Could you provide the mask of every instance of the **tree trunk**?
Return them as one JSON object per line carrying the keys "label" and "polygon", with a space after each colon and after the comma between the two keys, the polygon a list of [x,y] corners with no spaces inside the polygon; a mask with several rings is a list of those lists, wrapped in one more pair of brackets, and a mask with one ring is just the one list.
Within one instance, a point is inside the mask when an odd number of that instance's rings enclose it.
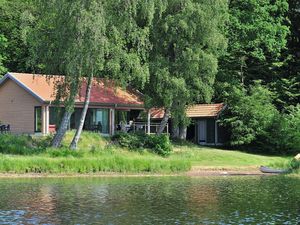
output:
{"label": "tree trunk", "polygon": [[182,140],[186,140],[187,132],[187,126],[184,125],[180,125],[179,128],[179,139]]}
{"label": "tree trunk", "polygon": [[83,109],[81,114],[79,126],[78,127],[72,141],[70,145],[70,147],[72,150],[76,150],[77,149],[77,145],[81,135],[85,120],[89,105],[91,92],[92,87],[92,83],[93,75],[90,75],[88,79],[88,81],[86,89],[85,100]]}
{"label": "tree trunk", "polygon": [[168,122],[170,115],[170,110],[168,107],[165,111],[163,118],[160,124],[159,128],[157,132],[157,135],[163,134],[162,133],[164,130]]}
{"label": "tree trunk", "polygon": [[57,148],[60,147],[62,140],[68,128],[69,123],[72,113],[72,112],[65,111],[59,128],[54,137],[52,141],[52,146],[53,148]]}
{"label": "tree trunk", "polygon": [[179,129],[178,124],[176,127],[173,119],[172,122],[172,134],[171,135],[172,139],[176,139],[179,138]]}
{"label": "tree trunk", "polygon": [[62,141],[68,129],[69,122],[74,108],[76,95],[78,91],[79,77],[80,76],[75,76],[74,80],[70,85],[70,94],[68,98],[64,101],[65,105],[65,111],[58,130],[55,135],[51,143],[53,148],[57,148],[60,147]]}

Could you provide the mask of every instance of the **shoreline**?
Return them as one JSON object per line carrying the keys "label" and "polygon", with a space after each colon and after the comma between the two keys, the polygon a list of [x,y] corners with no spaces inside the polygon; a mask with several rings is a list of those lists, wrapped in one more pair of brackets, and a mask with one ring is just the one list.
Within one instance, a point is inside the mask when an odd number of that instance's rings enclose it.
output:
{"label": "shoreline", "polygon": [[234,167],[235,168],[225,167],[206,167],[194,166],[191,170],[186,172],[172,173],[125,173],[111,172],[89,173],[82,173],[84,174],[76,173],[17,173],[0,173],[0,179],[9,178],[67,178],[84,177],[88,178],[99,177],[165,177],[170,176],[170,177],[174,176],[197,177],[224,176],[273,176],[278,174],[267,173],[263,173],[259,171],[258,167],[242,167],[238,168]]}

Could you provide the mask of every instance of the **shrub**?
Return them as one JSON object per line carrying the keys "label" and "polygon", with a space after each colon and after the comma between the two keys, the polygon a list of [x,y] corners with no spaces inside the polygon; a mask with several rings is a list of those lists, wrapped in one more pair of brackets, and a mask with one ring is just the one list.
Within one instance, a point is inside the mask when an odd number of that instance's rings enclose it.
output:
{"label": "shrub", "polygon": [[163,134],[161,135],[148,135],[146,139],[145,140],[145,147],[152,149],[155,153],[160,154],[158,155],[166,156],[170,154],[172,150],[172,148],[169,137],[168,135]]}
{"label": "shrub", "polygon": [[290,168],[293,170],[298,170],[300,167],[300,161],[295,159],[292,159],[290,163]]}
{"label": "shrub", "polygon": [[289,107],[288,112],[284,114],[279,115],[275,117],[273,122],[266,132],[266,134],[261,138],[261,142],[265,144],[271,153],[272,152],[282,153],[289,154],[294,154],[299,153],[300,149],[300,105],[294,107]]}
{"label": "shrub", "polygon": [[146,135],[142,133],[132,133],[118,132],[113,136],[112,140],[117,142],[121,147],[127,148],[132,150],[136,150],[144,147],[145,143]]}
{"label": "shrub", "polygon": [[30,136],[22,135],[16,136],[18,135],[6,134],[1,134],[0,137],[0,153],[13,154],[26,155],[33,154],[39,152],[40,152],[45,149],[43,146],[45,143],[35,140]]}
{"label": "shrub", "polygon": [[252,144],[261,136],[265,133],[267,128],[272,124],[274,118],[278,113],[278,112],[272,102],[273,101],[272,94],[266,87],[256,82],[255,85],[251,86],[249,90],[241,88],[235,88],[230,96],[228,100],[228,113],[224,115],[222,122],[226,126],[231,130],[231,138],[230,145],[247,145]]}
{"label": "shrub", "polygon": [[123,147],[127,148],[131,150],[139,150],[143,148],[147,148],[156,153],[163,156],[169,155],[171,153],[172,149],[171,143],[169,139],[169,136],[164,134],[160,135],[147,135],[143,133],[126,133],[120,132],[113,136],[112,140],[117,142],[121,147]]}
{"label": "shrub", "polygon": [[50,141],[51,137],[32,137],[28,135],[21,135],[5,134],[1,134],[0,137],[0,153],[3,153],[17,155],[29,155],[39,153],[45,150],[47,146],[49,146]]}

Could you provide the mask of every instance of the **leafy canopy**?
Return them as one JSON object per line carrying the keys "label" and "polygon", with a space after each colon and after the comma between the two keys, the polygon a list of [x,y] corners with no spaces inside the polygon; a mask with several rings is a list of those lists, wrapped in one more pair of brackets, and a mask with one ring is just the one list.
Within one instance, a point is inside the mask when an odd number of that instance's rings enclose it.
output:
{"label": "leafy canopy", "polygon": [[250,86],[248,90],[244,88],[239,89],[234,87],[233,91],[228,100],[229,110],[228,114],[225,114],[223,120],[223,124],[229,128],[231,132],[231,138],[230,145],[247,145],[251,144],[260,137],[265,134],[266,130],[272,123],[274,118],[278,113],[275,107],[272,103],[273,99],[272,93],[264,86],[259,83]]}
{"label": "leafy canopy", "polygon": [[145,91],[148,97],[149,105],[170,108],[178,108],[170,113],[175,116],[176,112],[184,116],[184,110],[187,105],[197,102],[210,102],[213,92],[213,85],[218,65],[218,58],[225,49],[226,45],[226,39],[223,34],[224,32],[224,25],[228,18],[227,9],[227,1],[223,0],[216,0],[213,4],[208,0],[167,0],[163,2],[162,11],[155,14],[150,31],[150,40],[153,47],[150,52],[149,60],[150,66],[150,81]]}

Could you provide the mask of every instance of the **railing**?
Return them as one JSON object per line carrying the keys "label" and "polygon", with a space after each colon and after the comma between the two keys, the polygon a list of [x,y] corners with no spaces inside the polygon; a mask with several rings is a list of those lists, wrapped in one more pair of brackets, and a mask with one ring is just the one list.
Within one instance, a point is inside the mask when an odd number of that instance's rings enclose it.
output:
{"label": "railing", "polygon": [[[148,131],[149,127],[148,129],[148,123],[146,122],[135,122],[131,125],[133,126],[133,130],[134,132],[141,131],[147,133],[154,134],[152,133],[157,133],[158,130],[160,126],[160,123],[150,123],[150,131]],[[167,133],[168,135],[169,131],[169,124],[167,123],[163,131],[163,133]]]}

